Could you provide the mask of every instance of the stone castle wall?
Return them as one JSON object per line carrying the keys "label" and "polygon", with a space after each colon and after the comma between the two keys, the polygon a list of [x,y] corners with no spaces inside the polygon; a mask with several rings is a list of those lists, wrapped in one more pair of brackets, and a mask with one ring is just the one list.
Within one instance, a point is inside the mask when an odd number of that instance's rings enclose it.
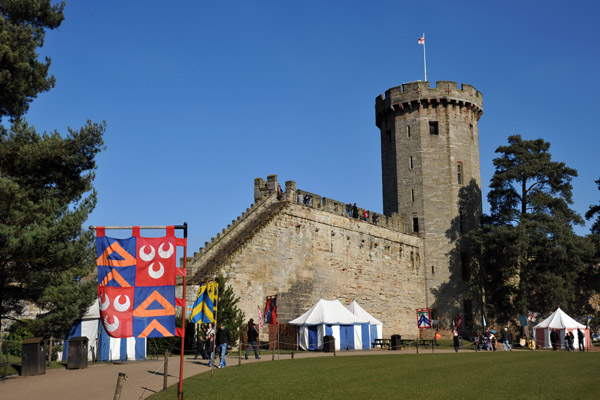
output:
{"label": "stone castle wall", "polygon": [[[305,206],[292,200],[298,191],[289,186],[284,206],[267,219],[251,236],[219,262],[217,267],[210,273],[220,273],[226,276],[240,300],[239,306],[246,314],[247,318],[257,319],[257,306],[264,307],[265,297],[278,294],[279,320],[285,322],[297,317],[314,305],[320,298],[329,299],[338,298],[345,306],[355,299],[369,312],[384,323],[384,336],[388,337],[392,334],[416,335],[415,308],[425,306],[424,297],[422,239],[417,236],[404,234],[366,221],[361,221],[311,206]],[[189,260],[188,267],[191,275],[202,275],[202,255]],[[188,303],[193,302],[196,286],[190,286],[188,292]]]}

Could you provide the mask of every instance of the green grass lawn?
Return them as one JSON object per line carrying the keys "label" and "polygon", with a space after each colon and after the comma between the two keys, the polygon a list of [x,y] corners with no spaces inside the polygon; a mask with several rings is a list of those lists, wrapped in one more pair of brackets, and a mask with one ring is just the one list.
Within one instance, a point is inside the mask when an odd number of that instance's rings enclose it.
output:
{"label": "green grass lawn", "polygon": [[[572,353],[545,351],[531,352],[513,352],[491,352],[444,354],[349,356],[272,361],[248,364],[215,371],[215,379],[211,382],[209,372],[184,380],[184,399],[190,399],[368,399],[513,399],[517,398],[538,399],[600,399],[600,353]],[[165,391],[154,395],[150,399],[176,399],[177,384]]]}

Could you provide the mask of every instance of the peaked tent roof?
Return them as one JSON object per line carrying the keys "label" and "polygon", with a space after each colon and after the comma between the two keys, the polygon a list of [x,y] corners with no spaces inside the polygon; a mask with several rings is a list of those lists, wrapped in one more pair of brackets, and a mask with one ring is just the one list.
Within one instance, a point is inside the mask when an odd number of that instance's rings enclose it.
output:
{"label": "peaked tent roof", "polygon": [[322,324],[343,325],[351,325],[365,323],[369,322],[367,318],[362,318],[356,316],[342,305],[338,300],[327,300],[321,299],[308,311],[299,317],[289,322],[289,324],[300,325],[318,325]]}
{"label": "peaked tent roof", "polygon": [[368,320],[370,324],[375,325],[383,325],[382,322],[377,319],[370,314],[366,311],[354,300],[351,304],[347,306],[347,309],[359,318]]}
{"label": "peaked tent roof", "polygon": [[569,316],[558,307],[557,310],[548,317],[534,327],[535,328],[551,328],[555,329],[574,328],[581,328],[585,329],[587,327],[584,325],[579,323]]}

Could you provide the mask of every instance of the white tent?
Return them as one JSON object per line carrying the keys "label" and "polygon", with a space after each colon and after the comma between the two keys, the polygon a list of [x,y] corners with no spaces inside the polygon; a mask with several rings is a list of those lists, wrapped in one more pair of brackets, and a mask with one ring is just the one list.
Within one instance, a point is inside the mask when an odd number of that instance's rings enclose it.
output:
{"label": "white tent", "polygon": [[590,347],[590,330],[584,325],[579,323],[565,313],[559,308],[548,317],[534,327],[533,332],[533,336],[537,347],[551,348],[550,332],[553,330],[559,334],[559,348],[563,347],[564,340],[567,333],[572,331],[574,336],[574,346],[577,350],[579,342],[578,334],[577,330],[580,329],[584,334],[584,345],[586,349]]}
{"label": "white tent", "polygon": [[[100,318],[98,298],[87,311],[83,318],[75,324],[69,333],[68,338],[77,337],[88,337],[88,360],[92,361],[94,358],[98,347],[98,361],[129,360],[140,360],[146,358],[146,338],[124,338],[120,339],[110,337],[106,332]],[[65,340],[63,348],[62,360],[67,360],[68,352],[68,340]]]}
{"label": "white tent", "polygon": [[347,306],[347,309],[353,313],[357,317],[363,319],[367,319],[369,322],[368,336],[365,341],[364,332],[363,335],[363,349],[369,349],[374,339],[379,338],[383,338],[382,333],[382,322],[377,319],[370,314],[366,311],[354,300],[351,304]]}
{"label": "white tent", "polygon": [[363,346],[363,330],[368,333],[369,321],[367,318],[361,318],[357,317],[347,309],[337,300],[321,300],[303,315],[289,322],[291,324],[298,325],[298,342],[300,347],[305,350],[321,350],[323,347],[323,337],[327,335],[335,337],[335,350],[348,350],[361,349]]}

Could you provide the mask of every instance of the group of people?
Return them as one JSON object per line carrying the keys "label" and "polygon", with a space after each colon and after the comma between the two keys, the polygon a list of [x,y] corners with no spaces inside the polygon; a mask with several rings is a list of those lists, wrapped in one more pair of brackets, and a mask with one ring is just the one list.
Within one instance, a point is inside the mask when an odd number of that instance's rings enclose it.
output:
{"label": "group of people", "polygon": [[[362,216],[360,216],[359,210],[357,206],[357,203],[353,203],[353,205],[350,201],[350,203],[346,204],[345,208],[346,214],[348,217],[356,219],[360,219],[364,221],[368,221],[369,219],[369,211],[363,209]],[[372,223],[377,224],[378,219],[378,215],[374,213],[372,215]]]}
{"label": "group of people", "polygon": [[[566,351],[575,351],[574,343],[575,339],[573,332],[574,331],[570,331],[565,334],[563,346]],[[555,351],[558,349],[560,340],[557,330],[551,330],[550,335],[550,339],[553,350]],[[579,329],[577,329],[579,351],[585,351],[584,342],[584,333]]]}
{"label": "group of people", "polygon": [[[212,368],[216,349],[216,354],[219,358],[219,363],[217,368],[222,368],[226,367],[226,358],[227,350],[231,343],[231,336],[229,331],[221,321],[219,328],[215,333],[212,323],[208,323],[203,333],[198,335],[197,340],[197,349],[194,360],[201,356],[203,360],[208,360],[208,366]],[[257,342],[258,338],[258,332],[252,318],[248,323],[248,347],[245,354],[245,359],[248,359],[251,348],[254,348],[255,359],[260,359]]]}
{"label": "group of people", "polygon": [[231,343],[231,337],[229,331],[225,326],[223,322],[219,324],[219,329],[215,332],[212,323],[208,323],[204,332],[204,335],[199,335],[197,342],[197,351],[194,359],[197,359],[201,355],[203,360],[209,359],[208,367],[212,367],[215,355],[214,353],[215,349],[220,360],[217,368],[224,368],[226,365],[226,358],[227,348]]}

